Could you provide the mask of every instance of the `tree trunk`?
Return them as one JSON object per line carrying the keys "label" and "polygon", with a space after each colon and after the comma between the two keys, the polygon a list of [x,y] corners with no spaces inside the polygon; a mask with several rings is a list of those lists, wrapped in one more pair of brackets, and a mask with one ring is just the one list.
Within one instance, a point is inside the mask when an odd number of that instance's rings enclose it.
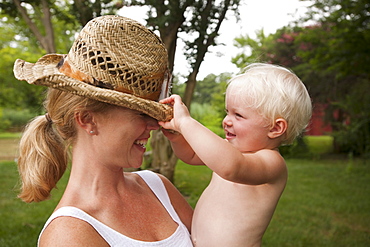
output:
{"label": "tree trunk", "polygon": [[190,106],[192,99],[192,97],[194,93],[196,85],[196,77],[198,73],[198,70],[194,71],[188,76],[188,79],[186,83],[186,87],[185,92],[183,97],[183,101],[186,106],[187,104],[187,106],[190,111]]}
{"label": "tree trunk", "polygon": [[[231,5],[229,0],[225,0],[218,9],[212,9],[215,1],[207,0],[204,8],[200,12],[201,17],[199,22],[195,21],[198,25],[191,28],[198,33],[199,37],[195,42],[195,50],[192,56],[195,62],[192,66],[192,71],[189,75],[183,100],[190,110],[190,105],[196,84],[196,78],[201,64],[208,49],[208,47],[214,45],[215,38],[218,34],[219,29],[227,11]],[[170,9],[174,11],[169,13],[173,16],[167,16],[168,7],[164,7],[163,2],[158,1],[156,6],[157,12],[157,18],[150,20],[155,23],[147,22],[154,27],[159,26],[160,35],[168,51],[169,57],[169,68],[172,73],[173,69],[178,33],[181,28],[188,30],[189,26],[182,26],[185,20],[184,13],[188,6],[193,6],[197,1],[188,0],[180,3],[182,1],[169,1],[172,7]],[[173,182],[175,167],[178,159],[174,154],[170,144],[160,130],[152,131],[152,136],[151,143],[153,152],[151,168],[161,173]],[[211,25],[210,18],[216,19],[216,25],[209,35],[207,31]],[[220,12],[220,14],[213,16],[214,11]],[[160,22],[163,18],[167,18],[167,22]],[[233,4],[239,4],[239,1],[233,1]]]}
{"label": "tree trunk", "polygon": [[171,181],[174,182],[174,173],[176,164],[178,159],[172,150],[171,145],[167,138],[163,134],[161,130],[152,131],[151,146],[153,151],[152,155],[151,170],[158,172],[166,177]]}
{"label": "tree trunk", "polygon": [[39,30],[37,26],[32,20],[28,14],[26,9],[21,5],[21,1],[17,0],[13,1],[22,17],[25,21],[29,27],[32,32],[40,43],[43,49],[48,53],[55,53],[56,49],[55,48],[54,35],[51,20],[50,8],[47,1],[43,0],[41,1],[43,16],[40,17],[42,23],[45,28],[45,36],[43,36],[41,31]]}

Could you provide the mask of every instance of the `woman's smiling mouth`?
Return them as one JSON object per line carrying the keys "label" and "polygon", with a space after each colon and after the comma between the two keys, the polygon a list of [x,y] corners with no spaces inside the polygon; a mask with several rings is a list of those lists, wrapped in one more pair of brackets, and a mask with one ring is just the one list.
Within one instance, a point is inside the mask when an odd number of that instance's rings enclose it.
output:
{"label": "woman's smiling mouth", "polygon": [[146,147],[146,145],[148,141],[147,139],[140,139],[142,140],[137,140],[133,143],[143,148],[144,150]]}

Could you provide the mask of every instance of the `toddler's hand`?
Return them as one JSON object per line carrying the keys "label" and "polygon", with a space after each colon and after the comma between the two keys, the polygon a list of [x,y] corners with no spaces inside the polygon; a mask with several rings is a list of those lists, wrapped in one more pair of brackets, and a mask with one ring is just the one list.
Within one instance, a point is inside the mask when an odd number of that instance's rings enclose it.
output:
{"label": "toddler's hand", "polygon": [[181,133],[180,129],[181,123],[185,118],[190,117],[190,113],[185,105],[182,101],[180,96],[178,95],[171,95],[173,96],[164,99],[158,102],[165,104],[168,104],[172,106],[173,106],[174,112],[174,118],[169,121],[170,122],[165,122],[159,121],[159,125],[166,129],[173,130]]}

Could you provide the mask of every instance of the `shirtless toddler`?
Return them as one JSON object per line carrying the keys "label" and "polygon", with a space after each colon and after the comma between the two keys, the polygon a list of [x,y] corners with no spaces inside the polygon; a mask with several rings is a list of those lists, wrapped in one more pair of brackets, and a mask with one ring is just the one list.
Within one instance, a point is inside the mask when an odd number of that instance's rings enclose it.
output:
{"label": "shirtless toddler", "polygon": [[165,129],[171,129],[179,132],[162,131],[170,141],[175,154],[186,163],[193,165],[205,165],[214,171],[209,185],[202,194],[195,208],[192,225],[192,239],[195,246],[200,247],[238,247],[261,246],[262,238],[272,217],[287,180],[287,168],[285,162],[278,149],[282,144],[291,144],[294,140],[306,127],[311,116],[312,107],[310,98],[304,85],[296,75],[287,69],[279,66],[268,64],[251,64],[244,73],[233,78],[228,84],[225,101],[227,114],[223,121],[223,126],[226,138],[222,139],[191,117],[187,108],[182,102],[178,95],[174,95],[160,102],[174,106],[174,118],[169,122],[162,122],[158,123]]}

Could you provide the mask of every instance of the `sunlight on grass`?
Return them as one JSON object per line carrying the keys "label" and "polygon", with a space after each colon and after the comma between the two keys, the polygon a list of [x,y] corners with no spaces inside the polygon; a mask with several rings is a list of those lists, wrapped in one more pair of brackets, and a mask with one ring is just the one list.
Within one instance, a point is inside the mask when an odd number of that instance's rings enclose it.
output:
{"label": "sunlight on grass", "polygon": [[287,186],[282,196],[272,221],[268,229],[264,238],[264,246],[369,246],[370,242],[369,236],[370,232],[368,225],[370,218],[370,201],[369,197],[370,189],[370,168],[359,162],[355,165],[353,170],[350,173],[346,168],[346,161],[340,160],[323,160],[319,161],[295,160],[288,160],[289,174],[289,178]]}
{"label": "sunlight on grass", "polygon": [[9,246],[36,246],[38,235],[50,214],[52,213],[60,198],[67,182],[68,171],[58,184],[58,189],[53,191],[53,195],[51,199],[40,203],[34,203],[28,204],[23,202],[17,198],[18,188],[18,174],[16,164],[13,162],[0,162],[0,209],[1,207],[0,214],[0,246],[4,247]]}
{"label": "sunlight on grass", "polygon": [[15,138],[19,138],[21,137],[21,133],[17,132],[18,133],[8,132],[1,132],[0,135],[0,139],[4,139]]}
{"label": "sunlight on grass", "polygon": [[204,166],[194,166],[188,165],[183,162],[179,160],[176,167],[175,177],[174,182],[176,186],[183,194],[186,198],[190,205],[194,208],[197,201],[198,201],[199,197],[203,191],[207,186],[211,178],[212,171],[208,167]]}
{"label": "sunlight on grass", "polygon": [[329,136],[305,136],[304,139],[307,144],[309,147],[311,152],[315,154],[320,154],[331,153],[333,150],[333,137]]}

